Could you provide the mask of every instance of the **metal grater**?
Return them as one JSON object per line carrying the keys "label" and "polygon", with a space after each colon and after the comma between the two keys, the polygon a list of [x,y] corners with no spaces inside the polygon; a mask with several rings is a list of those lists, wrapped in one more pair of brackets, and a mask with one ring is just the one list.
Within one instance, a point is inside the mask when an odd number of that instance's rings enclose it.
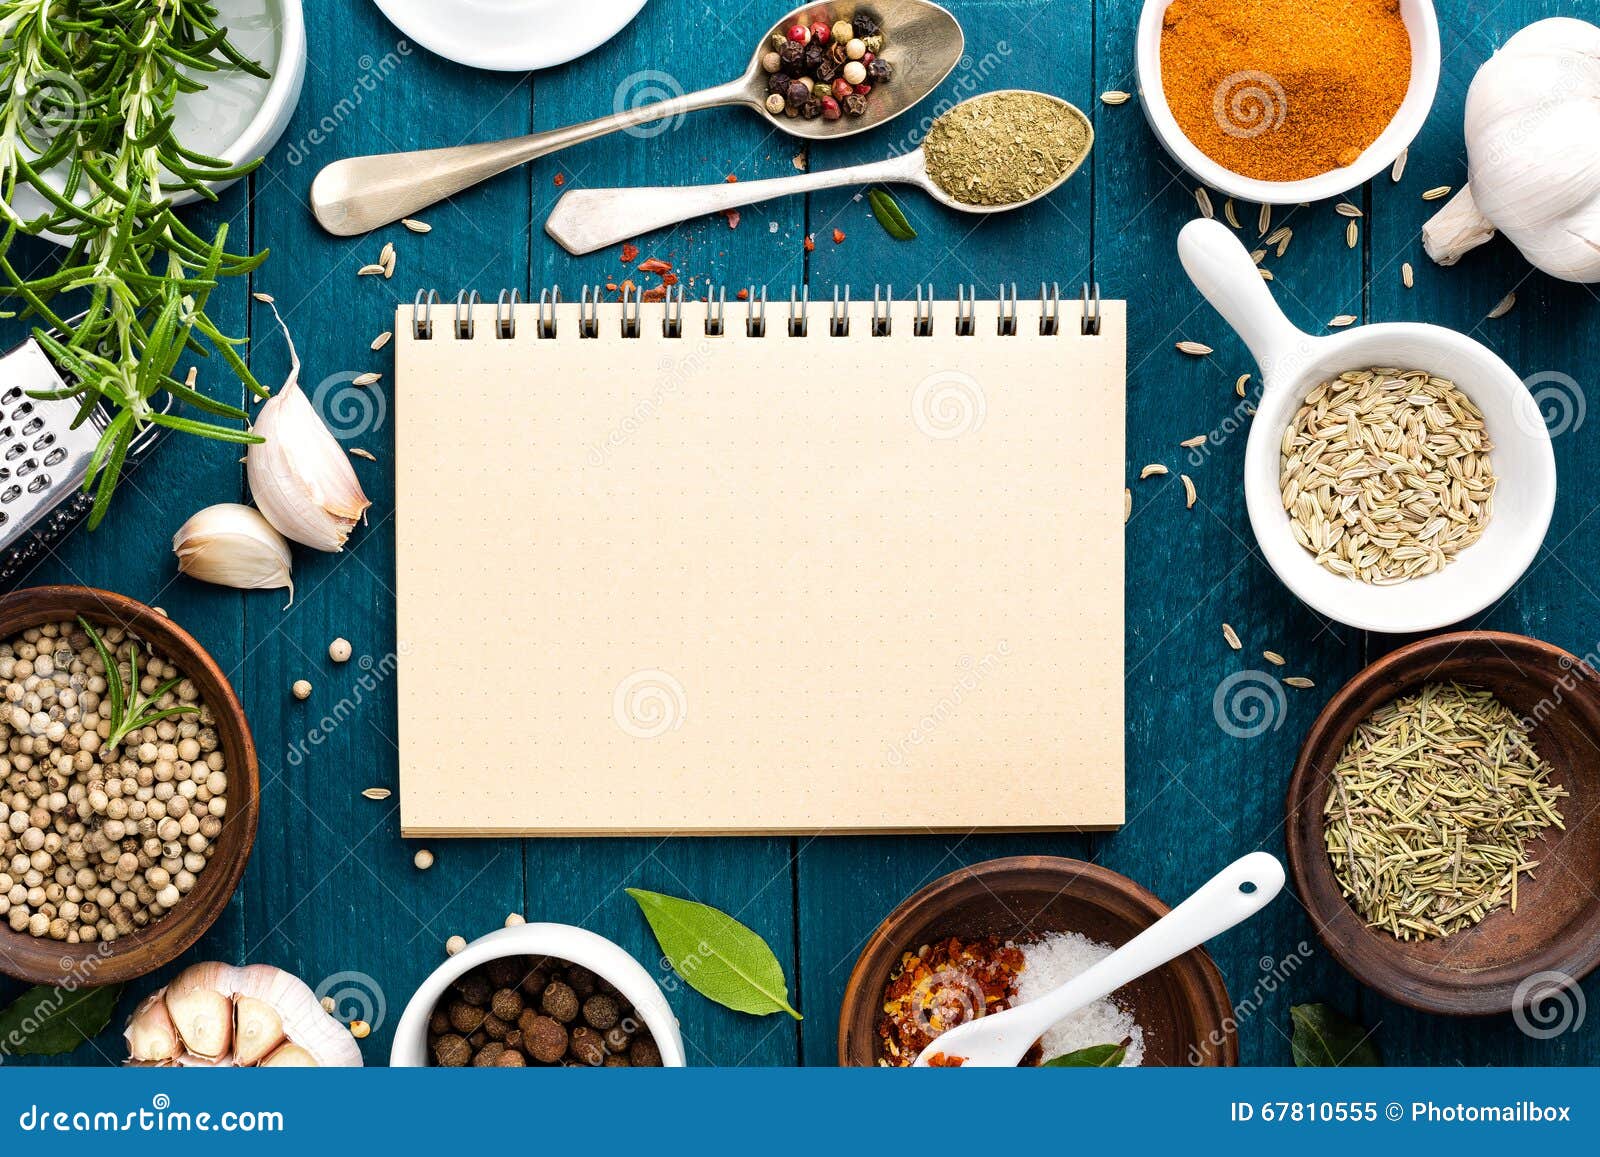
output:
{"label": "metal grater", "polygon": [[[77,400],[48,400],[28,396],[33,392],[57,390],[68,384],[34,339],[29,339],[0,358],[0,585],[8,584],[75,528],[93,506],[93,495],[80,489],[105,423],[104,412],[98,409],[76,430],[71,426],[81,407]],[[153,445],[159,428],[152,426],[135,439],[129,454],[129,466]]]}

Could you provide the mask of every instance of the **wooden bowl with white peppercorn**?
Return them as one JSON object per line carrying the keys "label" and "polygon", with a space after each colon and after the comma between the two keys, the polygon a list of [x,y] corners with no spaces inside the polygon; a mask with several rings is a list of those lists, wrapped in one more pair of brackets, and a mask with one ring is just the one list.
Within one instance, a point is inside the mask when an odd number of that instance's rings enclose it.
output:
{"label": "wooden bowl with white peppercorn", "polygon": [[[0,903],[0,972],[34,984],[106,985],[144,976],[181,955],[224,911],[241,878],[256,835],[259,791],[258,761],[244,712],[225,675],[200,644],[161,612],[119,594],[80,586],[48,586],[0,595],[0,823]],[[117,746],[116,777],[103,749],[115,711],[93,641],[77,622],[81,615],[126,669],[130,644],[138,643],[139,681],[128,685],[122,721],[149,720]],[[23,649],[3,650],[32,630],[52,643],[26,658]],[[91,738],[81,725],[88,714],[99,724]],[[17,921],[17,896],[29,915]],[[30,805],[20,821],[18,803]]]}

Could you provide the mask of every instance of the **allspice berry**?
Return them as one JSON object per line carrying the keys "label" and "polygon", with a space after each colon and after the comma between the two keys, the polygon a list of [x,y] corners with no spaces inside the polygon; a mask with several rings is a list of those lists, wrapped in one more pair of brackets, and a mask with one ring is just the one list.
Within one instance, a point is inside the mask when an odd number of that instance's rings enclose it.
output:
{"label": "allspice berry", "polygon": [[441,1007],[435,1007],[429,1018],[428,1030],[431,1035],[438,1036],[448,1033],[451,1027],[447,1011]]}
{"label": "allspice berry", "polygon": [[572,1031],[569,1047],[572,1056],[577,1060],[589,1066],[598,1066],[603,1064],[606,1054],[606,1050],[599,1033],[587,1026],[580,1026]]}
{"label": "allspice berry", "polygon": [[631,1067],[629,1059],[625,1055],[617,1054],[609,1054],[604,1061],[604,1067]]}
{"label": "allspice berry", "polygon": [[524,1050],[524,1037],[521,1028],[512,1028],[507,1033],[503,1042],[506,1048],[520,1050]]}
{"label": "allspice berry", "polygon": [[438,1038],[433,1045],[435,1061],[438,1065],[444,1067],[465,1067],[472,1056],[472,1051],[466,1040],[460,1035],[450,1034]]}
{"label": "allspice berry", "polygon": [[547,1064],[555,1064],[561,1060],[568,1048],[568,1035],[566,1029],[558,1022],[548,1016],[535,1016],[523,1030],[527,1051],[534,1059]]}
{"label": "allspice berry", "polygon": [[526,1061],[520,1052],[508,1049],[499,1055],[495,1062],[495,1067],[526,1067]]}
{"label": "allspice berry", "polygon": [[503,1020],[490,1013],[483,1018],[482,1030],[491,1041],[503,1041],[511,1026]]}
{"label": "allspice berry", "polygon": [[605,1031],[603,1035],[604,1042],[608,1050],[614,1054],[622,1054],[627,1052],[631,1043],[631,1034],[619,1024]]}
{"label": "allspice berry", "polygon": [[524,1002],[520,994],[512,988],[501,988],[493,994],[490,1008],[493,1015],[508,1024],[514,1024],[519,1020],[524,1008]]}
{"label": "allspice berry", "polygon": [[482,1048],[473,1058],[471,1062],[471,1067],[489,1067],[493,1065],[501,1054],[505,1052],[505,1047],[501,1042],[491,1041]]}
{"label": "allspice berry", "polygon": [[463,999],[451,1003],[448,1013],[451,1025],[458,1033],[467,1034],[476,1033],[482,1026],[487,1014],[483,1008],[468,1003]]}
{"label": "allspice berry", "polygon": [[470,1004],[486,1007],[493,993],[493,988],[487,979],[477,972],[472,970],[460,978],[453,985],[460,998]]}
{"label": "allspice berry", "polygon": [[521,990],[529,997],[538,998],[549,984],[549,977],[548,972],[540,968],[535,968],[522,978],[520,985]]}
{"label": "allspice berry", "polygon": [[658,1046],[650,1036],[642,1036],[633,1041],[629,1050],[629,1058],[632,1065],[638,1067],[661,1067],[662,1059]]}
{"label": "allspice berry", "polygon": [[619,1022],[620,1010],[615,998],[603,993],[597,993],[587,998],[582,1007],[582,1016],[587,1025],[602,1032],[615,1026]]}
{"label": "allspice berry", "polygon": [[519,956],[497,958],[488,962],[484,967],[484,973],[497,990],[515,987],[530,970],[528,958]]}
{"label": "allspice berry", "polygon": [[560,981],[555,981],[546,987],[541,998],[541,1006],[544,1012],[556,1020],[564,1024],[571,1023],[578,1015],[580,1006],[577,995],[570,986]]}
{"label": "allspice berry", "polygon": [[581,966],[573,965],[566,970],[565,979],[568,984],[581,999],[586,999],[594,994],[597,990],[597,979],[595,973],[588,969]]}

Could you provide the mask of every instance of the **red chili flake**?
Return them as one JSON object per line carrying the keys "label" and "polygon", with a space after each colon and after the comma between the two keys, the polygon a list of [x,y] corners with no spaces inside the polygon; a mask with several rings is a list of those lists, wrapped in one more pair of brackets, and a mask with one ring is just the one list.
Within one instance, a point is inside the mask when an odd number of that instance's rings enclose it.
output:
{"label": "red chili flake", "polygon": [[842,230],[835,228],[833,231],[833,240],[835,244],[841,244],[846,239],[846,235]]}
{"label": "red chili flake", "polygon": [[662,277],[662,281],[663,285],[668,286],[678,285],[679,277],[674,273],[665,273]]}
{"label": "red chili flake", "polygon": [[625,243],[622,248],[621,253],[621,261],[625,264],[632,264],[637,258],[640,251],[638,247],[631,243]]}
{"label": "red chili flake", "polygon": [[948,1056],[941,1051],[930,1056],[927,1067],[962,1067],[966,1058],[958,1056]]}
{"label": "red chili flake", "polygon": [[632,279],[625,279],[620,284],[619,288],[624,295],[632,292],[636,287]]}
{"label": "red chili flake", "polygon": [[730,229],[737,229],[739,225],[741,217],[739,210],[735,209],[724,210]]}
{"label": "red chili flake", "polygon": [[986,1014],[1003,1010],[1015,995],[1016,978],[1024,965],[1021,949],[996,937],[966,942],[953,938],[939,941],[917,952],[906,952],[884,988],[876,1028],[882,1058],[889,1066],[907,1066],[946,1030]]}
{"label": "red chili flake", "polygon": [[563,173],[558,172],[554,175],[553,182],[555,186],[560,187],[565,184],[565,177]]}
{"label": "red chili flake", "polygon": [[806,252],[813,252],[816,246],[814,234],[808,234],[805,239],[804,246]]}
{"label": "red chili flake", "polygon": [[730,184],[739,182],[736,174],[727,174],[725,177],[725,182]]}
{"label": "red chili flake", "polygon": [[667,295],[667,291],[665,287],[653,287],[644,290],[641,296],[641,300],[647,302],[655,302],[664,301]]}
{"label": "red chili flake", "polygon": [[617,283],[613,281],[610,281],[604,284],[607,291],[614,292],[618,289]]}
{"label": "red chili flake", "polygon": [[742,288],[737,292],[736,296],[738,300],[745,301],[749,299],[749,290],[746,288]]}
{"label": "red chili flake", "polygon": [[644,273],[666,273],[671,271],[673,267],[671,263],[653,257],[638,264],[637,270]]}

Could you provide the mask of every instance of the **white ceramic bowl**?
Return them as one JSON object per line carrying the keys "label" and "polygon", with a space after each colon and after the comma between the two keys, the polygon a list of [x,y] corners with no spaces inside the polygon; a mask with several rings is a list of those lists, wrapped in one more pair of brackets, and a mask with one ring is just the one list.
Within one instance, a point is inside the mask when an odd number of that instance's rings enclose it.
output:
{"label": "white ceramic bowl", "polygon": [[[1320,201],[1347,192],[1381,172],[1413,141],[1426,119],[1435,98],[1441,66],[1441,51],[1437,19],[1432,0],[1398,0],[1400,12],[1411,38],[1411,75],[1407,94],[1391,123],[1352,165],[1306,179],[1283,182],[1262,181],[1242,176],[1214,162],[1184,135],[1171,112],[1162,87],[1159,54],[1164,15],[1172,0],[1146,0],[1138,26],[1136,41],[1136,68],[1142,107],[1154,133],[1173,158],[1208,187],[1245,201],[1278,205]],[[1270,103],[1276,94],[1263,92]]]}
{"label": "white ceramic bowl", "polygon": [[[263,156],[278,142],[294,113],[302,89],[307,60],[306,33],[302,0],[216,0],[218,26],[228,29],[232,43],[246,56],[261,63],[272,74],[268,81],[231,69],[195,74],[208,86],[200,92],[178,94],[174,106],[175,128],[180,140],[189,148],[237,164]],[[47,202],[30,188],[20,188],[16,204],[24,219],[38,216],[48,209]],[[189,204],[199,199],[197,192],[185,191],[173,197],[173,204]],[[54,170],[47,175],[58,190],[62,187],[65,170]],[[219,191],[232,184],[231,180],[212,186]],[[46,234],[62,244],[67,240]]]}
{"label": "white ceramic bowl", "polygon": [[633,1006],[658,1045],[664,1067],[686,1067],[686,1058],[680,1027],[661,989],[653,977],[624,949],[603,937],[579,927],[555,923],[532,923],[498,930],[477,939],[434,971],[410,1000],[396,1029],[389,1063],[395,1067],[427,1067],[427,1024],[433,1009],[453,981],[471,969],[490,960],[512,955],[553,956],[587,968],[612,983]]}
{"label": "white ceramic bowl", "polygon": [[[1202,293],[1245,342],[1261,369],[1262,393],[1246,445],[1244,487],[1251,524],[1263,554],[1280,579],[1304,602],[1328,617],[1361,629],[1389,633],[1421,632],[1459,622],[1491,605],[1509,590],[1534,559],[1548,529],[1556,493],[1556,471],[1548,430],[1535,400],[1517,374],[1489,348],[1458,332],[1427,324],[1395,323],[1361,326],[1332,336],[1313,336],[1297,329],[1277,306],[1248,253],[1233,232],[1217,221],[1195,220],[1183,228],[1177,244],[1181,263]],[[1319,383],[1344,372],[1381,366],[1426,370],[1455,382],[1484,414],[1497,481],[1493,512],[1482,537],[1434,574],[1382,588],[1327,572],[1293,537],[1279,485],[1282,434],[1306,395]]]}

